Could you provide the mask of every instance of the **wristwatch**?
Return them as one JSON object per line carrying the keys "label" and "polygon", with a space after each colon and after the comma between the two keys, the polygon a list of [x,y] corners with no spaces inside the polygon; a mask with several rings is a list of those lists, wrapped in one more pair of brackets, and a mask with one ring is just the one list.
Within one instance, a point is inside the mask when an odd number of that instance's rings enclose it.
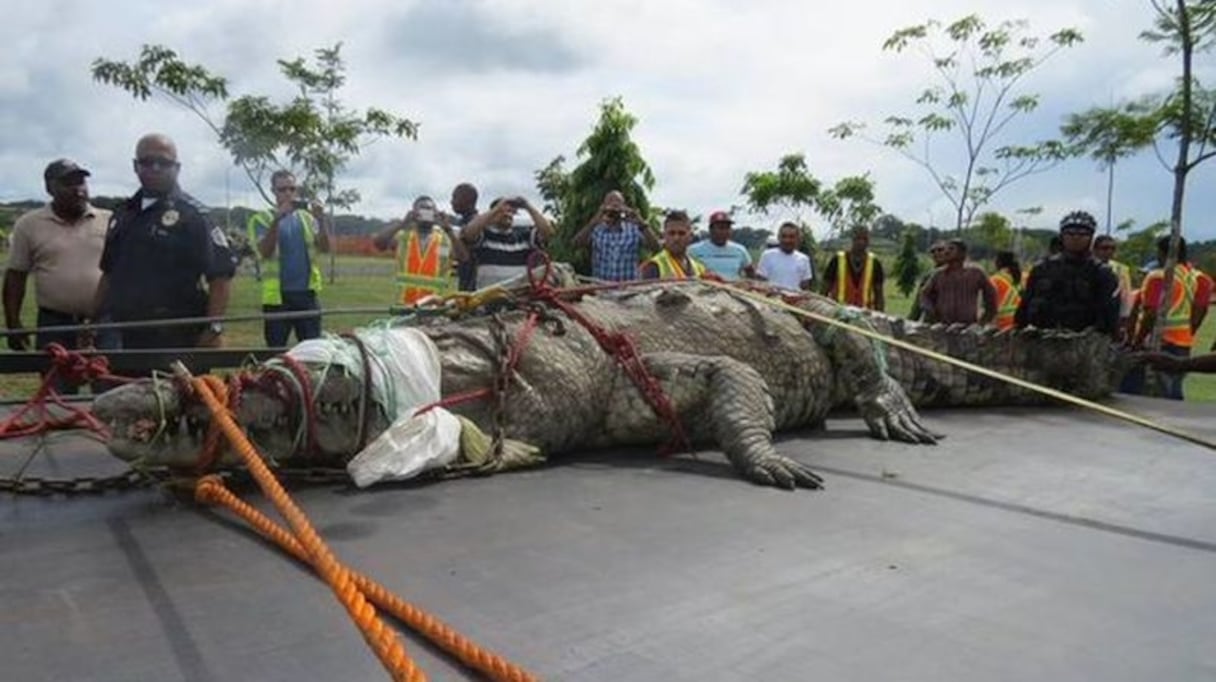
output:
{"label": "wristwatch", "polygon": [[215,335],[222,335],[224,330],[222,322],[211,322],[208,328],[210,332]]}

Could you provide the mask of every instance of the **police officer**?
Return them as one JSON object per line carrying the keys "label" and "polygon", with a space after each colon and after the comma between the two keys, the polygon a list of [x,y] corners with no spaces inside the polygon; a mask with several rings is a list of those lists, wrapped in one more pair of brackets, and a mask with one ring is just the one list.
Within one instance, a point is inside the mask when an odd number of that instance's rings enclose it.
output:
{"label": "police officer", "polygon": [[1062,251],[1037,264],[1031,272],[1015,317],[1016,327],[1060,328],[1079,331],[1091,327],[1113,336],[1116,332],[1119,312],[1118,301],[1114,296],[1118,283],[1115,274],[1091,256],[1090,246],[1097,225],[1094,217],[1084,211],[1075,211],[1064,216],[1060,223]]}
{"label": "police officer", "polygon": [[[110,311],[116,321],[141,321],[185,317],[221,317],[226,311],[236,263],[223,232],[210,224],[200,203],[182,191],[176,182],[180,166],[174,141],[161,134],[148,134],[138,141],[133,165],[142,188],[129,200],[117,208],[109,225],[100,265],[103,273],[93,307]],[[221,347],[223,327],[218,321],[209,325],[161,326],[122,329],[123,348],[150,348]]]}

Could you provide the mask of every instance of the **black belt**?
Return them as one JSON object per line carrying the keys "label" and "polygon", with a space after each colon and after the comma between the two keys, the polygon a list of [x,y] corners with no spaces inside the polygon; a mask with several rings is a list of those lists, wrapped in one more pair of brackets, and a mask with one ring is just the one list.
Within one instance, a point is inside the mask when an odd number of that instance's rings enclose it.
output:
{"label": "black belt", "polygon": [[68,313],[51,309],[45,307],[39,306],[37,311],[44,314],[70,318],[76,323],[81,323],[88,319],[88,316]]}

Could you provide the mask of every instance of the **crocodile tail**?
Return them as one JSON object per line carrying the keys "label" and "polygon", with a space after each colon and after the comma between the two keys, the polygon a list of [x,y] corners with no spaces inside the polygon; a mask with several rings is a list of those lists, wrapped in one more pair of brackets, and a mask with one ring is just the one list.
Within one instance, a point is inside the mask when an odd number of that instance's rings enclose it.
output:
{"label": "crocodile tail", "polygon": [[[1059,390],[1090,400],[1105,398],[1114,390],[1125,367],[1122,355],[1109,337],[1094,331],[1077,332],[1061,330],[1020,329],[999,331],[990,326],[928,324],[872,313],[865,318],[876,331],[925,349],[995,371],[1003,375]],[[1050,402],[1051,398],[1032,390],[888,344],[882,344],[889,374],[901,384],[916,406],[1014,405]]]}

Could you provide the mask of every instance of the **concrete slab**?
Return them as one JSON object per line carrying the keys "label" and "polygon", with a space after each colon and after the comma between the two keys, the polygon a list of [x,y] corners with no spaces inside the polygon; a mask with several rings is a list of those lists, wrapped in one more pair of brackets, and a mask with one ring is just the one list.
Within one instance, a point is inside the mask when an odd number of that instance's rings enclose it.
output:
{"label": "concrete slab", "polygon": [[[831,420],[828,431],[783,437],[779,449],[815,466],[828,479],[826,491],[789,493],[737,481],[718,454],[660,461],[643,452],[596,454],[540,470],[490,478],[362,492],[313,488],[297,496],[342,559],[548,680],[1195,680],[1216,678],[1216,493],[1216,453],[1141,429],[1061,408],[930,412],[930,423],[950,436],[938,447],[919,447],[871,442],[854,419]],[[5,680],[374,680],[386,677],[325,586],[247,532],[218,516],[174,503],[153,490],[94,499],[0,498],[0,648]],[[1126,398],[1115,404],[1216,439],[1215,407]],[[93,443],[60,442],[26,471],[120,470]],[[409,637],[407,646],[434,681],[475,678]],[[20,455],[7,445],[0,466],[11,472]]]}

